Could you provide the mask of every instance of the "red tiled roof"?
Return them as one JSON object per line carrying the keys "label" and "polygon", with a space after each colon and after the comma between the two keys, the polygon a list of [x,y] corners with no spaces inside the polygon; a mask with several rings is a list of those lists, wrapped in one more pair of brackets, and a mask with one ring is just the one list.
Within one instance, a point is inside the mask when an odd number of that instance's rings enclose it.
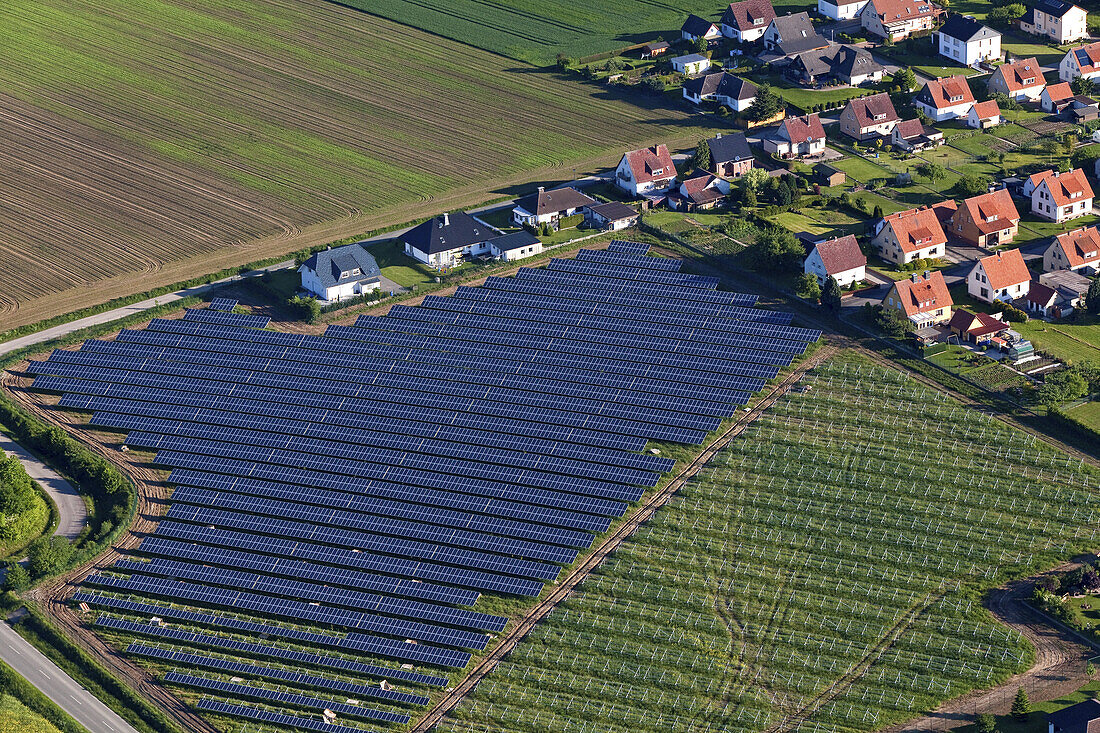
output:
{"label": "red tiled roof", "polygon": [[915,118],[908,120],[904,120],[898,123],[895,128],[899,137],[904,140],[915,138],[924,134],[924,126],[920,119]]}
{"label": "red tiled roof", "polygon": [[637,183],[642,184],[658,180],[668,180],[674,178],[677,174],[673,160],[667,148],[663,143],[653,147],[632,151],[625,154],[629,166]]}
{"label": "red tiled roof", "polygon": [[985,313],[972,313],[963,309],[959,309],[953,315],[948,325],[953,330],[965,334],[979,336],[998,332],[1009,328],[1008,324],[998,320]]}
{"label": "red tiled roof", "polygon": [[1100,42],[1090,44],[1070,50],[1068,53],[1073,54],[1078,60],[1082,75],[1100,71]]}
{"label": "red tiled roof", "polygon": [[1050,193],[1053,202],[1058,206],[1063,206],[1089,199],[1094,197],[1092,189],[1081,169],[1075,169],[1064,173],[1057,173],[1050,171],[1036,175],[1040,177],[1037,187],[1045,185]]}
{"label": "red tiled roof", "polygon": [[706,203],[720,199],[724,194],[712,185],[720,179],[713,175],[707,174],[697,176],[684,181],[680,187],[681,193],[696,203]]}
{"label": "red tiled roof", "polygon": [[1000,117],[1001,112],[997,103],[995,100],[986,100],[988,101],[979,102],[974,105],[973,109],[979,120],[990,119]]}
{"label": "red tiled roof", "polygon": [[1100,228],[1095,226],[1077,229],[1057,236],[1057,241],[1062,249],[1071,268],[1079,267],[1088,264],[1096,265],[1100,263]]}
{"label": "red tiled roof", "polygon": [[846,236],[818,243],[814,246],[820,257],[829,276],[867,265],[867,259],[861,250],[854,235],[846,235]]}
{"label": "red tiled roof", "polygon": [[959,75],[928,82],[920,96],[929,98],[936,110],[949,108],[957,105],[974,102],[974,97],[964,76]]}
{"label": "red tiled roof", "polygon": [[[766,27],[771,20],[775,18],[776,14],[770,0],[743,0],[739,2],[731,3],[722,16],[722,23],[742,31],[754,28]],[[753,22],[759,20],[758,24]]]}
{"label": "red tiled roof", "polygon": [[1056,102],[1068,99],[1074,96],[1069,83],[1064,82],[1046,86],[1046,93],[1052,102]]}
{"label": "red tiled roof", "polygon": [[1044,74],[1035,57],[1018,60],[1010,64],[1004,64],[998,67],[995,73],[1003,78],[1007,89],[1011,92],[1015,92],[1037,87],[1042,87],[1046,84]]}
{"label": "red tiled roof", "polygon": [[946,243],[947,239],[944,233],[936,210],[932,208],[923,207],[889,215],[883,218],[886,225],[892,227],[894,233],[903,252],[909,253]]}
{"label": "red tiled roof", "polygon": [[[899,116],[896,112],[889,97],[885,92],[875,95],[850,100],[848,106],[852,111],[860,127],[863,128],[899,120]],[[874,119],[875,115],[885,115],[882,119]]]}
{"label": "red tiled roof", "polygon": [[936,6],[926,0],[872,0],[873,7],[881,22],[885,25],[911,20],[936,14],[938,10]]}
{"label": "red tiled roof", "polygon": [[1045,308],[1052,305],[1057,295],[1057,291],[1037,281],[1032,281],[1025,299],[1038,305]]}
{"label": "red tiled roof", "polygon": [[801,143],[810,140],[825,139],[825,133],[823,127],[817,114],[811,114],[804,117],[787,117],[782,124],[791,142]]}
{"label": "red tiled roof", "polygon": [[935,310],[946,307],[950,308],[953,304],[952,298],[942,275],[939,271],[932,271],[926,279],[918,274],[909,279],[896,281],[894,286],[906,315],[910,316]]}
{"label": "red tiled roof", "polygon": [[978,259],[978,263],[983,269],[992,289],[1002,289],[1031,280],[1031,275],[1018,249],[1011,249]]}
{"label": "red tiled roof", "polygon": [[999,189],[993,192],[973,197],[963,201],[963,206],[970,216],[976,227],[984,234],[1002,231],[1019,222],[1020,216],[1007,189]]}

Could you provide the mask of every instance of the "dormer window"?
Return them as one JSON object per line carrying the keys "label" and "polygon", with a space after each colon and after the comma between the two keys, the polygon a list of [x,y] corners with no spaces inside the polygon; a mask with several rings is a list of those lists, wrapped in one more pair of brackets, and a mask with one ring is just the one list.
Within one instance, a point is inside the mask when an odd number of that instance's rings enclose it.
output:
{"label": "dormer window", "polygon": [[988,215],[985,219],[986,222],[990,222],[995,221],[999,218],[997,214],[990,214],[992,215]]}
{"label": "dormer window", "polygon": [[1035,79],[1036,78],[1033,77],[1024,79],[1024,84],[1027,85],[1032,85],[1035,83]]}
{"label": "dormer window", "polygon": [[652,175],[660,175],[664,172],[664,168],[657,168],[652,170]]}
{"label": "dormer window", "polygon": [[878,114],[874,114],[873,119],[877,121],[880,120],[885,119],[887,115],[885,113],[882,113]]}
{"label": "dormer window", "polygon": [[954,96],[950,97],[950,101],[953,102],[959,102],[963,99],[962,95],[956,95],[958,96]]}
{"label": "dormer window", "polygon": [[1075,199],[1081,196],[1082,192],[1078,191],[1077,191],[1070,193],[1070,199]]}
{"label": "dormer window", "polygon": [[759,25],[763,23],[763,18],[757,18],[753,19],[753,25]]}

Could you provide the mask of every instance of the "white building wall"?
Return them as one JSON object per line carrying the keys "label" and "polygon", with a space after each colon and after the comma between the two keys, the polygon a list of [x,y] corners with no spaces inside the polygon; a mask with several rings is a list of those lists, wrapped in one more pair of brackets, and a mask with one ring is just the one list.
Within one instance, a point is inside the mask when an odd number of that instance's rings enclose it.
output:
{"label": "white building wall", "polygon": [[973,102],[964,103],[941,109],[938,109],[922,102],[916,100],[915,104],[920,109],[930,118],[937,122],[960,118],[965,118],[973,105]]}

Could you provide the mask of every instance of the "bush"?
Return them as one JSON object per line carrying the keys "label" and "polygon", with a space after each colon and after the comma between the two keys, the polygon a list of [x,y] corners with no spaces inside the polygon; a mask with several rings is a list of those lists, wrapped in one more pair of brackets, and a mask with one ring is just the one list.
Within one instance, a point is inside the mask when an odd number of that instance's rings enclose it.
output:
{"label": "bush", "polygon": [[12,564],[8,572],[4,582],[4,588],[8,591],[22,591],[29,587],[31,580],[29,573],[23,565],[19,564]]}
{"label": "bush", "polygon": [[321,314],[321,307],[319,301],[315,298],[295,295],[287,301],[287,305],[294,311],[299,319],[311,324],[316,323]]}
{"label": "bush", "polygon": [[810,273],[805,273],[798,278],[796,286],[796,296],[815,303],[821,295],[821,288],[816,276]]}
{"label": "bush", "polygon": [[73,546],[67,538],[58,536],[42,537],[35,540],[28,546],[29,568],[32,575],[39,578],[57,573],[67,568],[73,555]]}
{"label": "bush", "polygon": [[1008,303],[1002,303],[1003,308],[1002,313],[1005,321],[1019,323],[1025,322],[1029,319],[1025,312],[1013,305]]}

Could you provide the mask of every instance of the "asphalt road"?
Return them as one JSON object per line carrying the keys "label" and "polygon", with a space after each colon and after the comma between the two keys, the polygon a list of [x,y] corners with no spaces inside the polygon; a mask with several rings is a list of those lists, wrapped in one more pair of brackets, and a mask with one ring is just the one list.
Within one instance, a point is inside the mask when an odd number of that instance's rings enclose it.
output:
{"label": "asphalt road", "polygon": [[20,636],[7,623],[0,623],[0,658],[58,705],[92,733],[139,733],[134,728],[90,693],[78,684]]}
{"label": "asphalt road", "polygon": [[83,499],[71,484],[25,449],[0,432],[0,449],[16,457],[24,467],[30,477],[41,485],[57,505],[59,512],[59,522],[54,534],[71,539],[77,538],[87,522],[87,508]]}

